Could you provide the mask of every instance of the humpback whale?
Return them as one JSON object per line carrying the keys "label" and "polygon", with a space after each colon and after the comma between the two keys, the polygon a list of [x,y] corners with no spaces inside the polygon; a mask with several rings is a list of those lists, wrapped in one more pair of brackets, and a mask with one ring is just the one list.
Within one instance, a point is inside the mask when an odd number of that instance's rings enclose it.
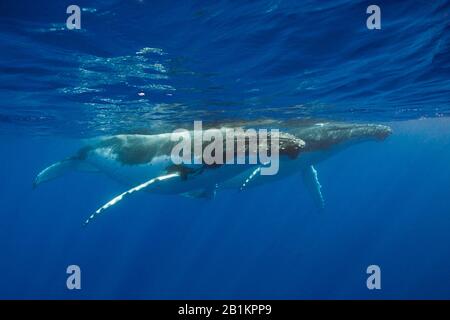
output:
{"label": "humpback whale", "polygon": [[388,137],[392,132],[391,128],[387,126],[378,124],[361,124],[337,122],[332,122],[308,120],[295,120],[282,122],[276,120],[275,124],[284,128],[285,132],[289,133],[296,137],[300,138],[305,142],[305,146],[302,148],[299,156],[294,158],[280,158],[279,170],[277,174],[272,176],[266,175],[258,175],[260,167],[250,168],[226,181],[222,185],[223,188],[231,188],[240,190],[244,190],[250,187],[281,179],[289,175],[297,173],[301,175],[302,179],[318,207],[322,209],[325,205],[325,201],[321,190],[322,188],[315,165],[327,159],[341,151],[352,146],[363,142],[372,141],[381,141]]}
{"label": "humpback whale", "polygon": [[[125,134],[93,139],[75,154],[51,165],[39,173],[33,182],[34,187],[63,175],[67,172],[73,170],[103,173],[116,180],[129,186],[128,190],[120,194],[98,209],[86,219],[85,224],[90,223],[96,217],[128,196],[141,191],[168,194],[177,194],[189,197],[202,198],[213,198],[218,188],[230,188],[242,191],[249,187],[279,179],[296,173],[300,173],[319,207],[324,207],[324,200],[315,165],[347,147],[364,141],[383,140],[392,133],[388,126],[376,124],[362,124],[308,120],[285,121],[269,120],[225,123],[214,125],[222,131],[228,128],[279,128],[279,172],[275,175],[262,175],[261,171],[268,163],[220,164],[195,163],[191,164],[175,164],[170,154],[177,142],[171,139],[171,133],[148,134]],[[245,144],[245,157],[251,157],[251,149]],[[258,136],[257,142],[258,146],[268,147]],[[245,139],[246,138],[237,136],[234,139]]]}

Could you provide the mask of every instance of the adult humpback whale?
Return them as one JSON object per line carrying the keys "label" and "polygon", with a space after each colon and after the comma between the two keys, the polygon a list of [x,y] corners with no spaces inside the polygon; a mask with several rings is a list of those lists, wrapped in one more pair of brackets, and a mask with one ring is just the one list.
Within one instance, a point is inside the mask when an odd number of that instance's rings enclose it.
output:
{"label": "adult humpback whale", "polygon": [[[217,125],[222,131],[226,128],[276,128],[280,130],[279,141],[279,173],[272,176],[259,175],[265,164],[225,164],[215,165],[197,164],[189,165],[172,163],[171,152],[177,142],[171,139],[172,133],[165,133],[149,135],[120,135],[104,138],[95,139],[89,144],[78,151],[75,155],[54,164],[40,172],[33,183],[35,187],[46,181],[56,178],[71,170],[102,172],[115,179],[133,187],[102,206],[85,221],[86,224],[110,207],[114,205],[125,197],[139,191],[149,191],[157,193],[177,194],[193,197],[213,197],[218,187],[243,190],[248,187],[297,173],[301,173],[305,182],[320,206],[324,205],[321,188],[314,165],[340,150],[356,143],[373,140],[383,140],[391,133],[391,129],[385,125],[330,122],[322,122],[310,120],[290,121],[265,120],[263,121],[237,122]],[[265,142],[258,139],[259,146]]]}
{"label": "adult humpback whale", "polygon": [[237,175],[223,183],[221,187],[228,188],[236,188],[243,190],[253,186],[272,181],[277,180],[296,173],[300,173],[302,177],[303,181],[313,197],[316,204],[321,208],[325,206],[324,198],[321,191],[322,187],[319,180],[317,171],[314,166],[342,150],[359,143],[370,141],[381,141],[388,137],[392,132],[391,128],[385,125],[373,124],[361,124],[337,122],[331,122],[311,120],[295,120],[291,121],[274,121],[274,123],[265,123],[266,126],[274,125],[284,128],[285,132],[303,140],[306,144],[301,150],[298,157],[286,159],[287,158],[280,159],[279,171],[275,176],[263,175],[258,175],[260,167],[253,168],[245,171]]}

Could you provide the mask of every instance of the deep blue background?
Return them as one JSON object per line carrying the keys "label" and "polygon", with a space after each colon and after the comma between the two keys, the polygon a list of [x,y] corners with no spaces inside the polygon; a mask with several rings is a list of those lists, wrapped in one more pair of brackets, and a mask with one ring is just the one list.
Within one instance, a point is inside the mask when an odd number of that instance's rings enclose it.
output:
{"label": "deep blue background", "polygon": [[[206,1],[159,1],[77,1],[83,10],[81,31],[65,30],[67,1],[4,1],[0,6],[0,298],[450,298],[450,207],[449,203],[450,159],[449,92],[450,84],[449,1],[377,1],[382,10],[382,30],[368,31],[365,26],[367,1]],[[31,185],[36,174],[48,165],[73,153],[82,143],[79,139],[114,133],[159,131],[171,124],[195,120],[252,119],[268,116],[285,119],[308,117],[386,123],[394,127],[394,135],[384,142],[358,145],[317,166],[327,204],[324,212],[317,212],[299,176],[241,192],[221,191],[213,202],[178,197],[140,194],[122,203],[86,229],[81,224],[92,211],[125,188],[98,174],[73,173],[33,191]],[[82,267],[82,291],[67,291],[65,269],[70,264]],[[375,263],[382,269],[382,291],[366,290],[366,268]]]}

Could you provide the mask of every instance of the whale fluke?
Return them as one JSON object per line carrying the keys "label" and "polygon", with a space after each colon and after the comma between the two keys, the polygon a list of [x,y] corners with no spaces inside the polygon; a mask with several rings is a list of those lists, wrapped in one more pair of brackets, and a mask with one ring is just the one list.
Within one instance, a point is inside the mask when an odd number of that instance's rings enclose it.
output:
{"label": "whale fluke", "polygon": [[66,172],[74,170],[79,164],[80,160],[71,158],[70,158],[57,162],[51,165],[43,170],[38,174],[33,182],[33,189],[44,182],[52,180],[66,173]]}
{"label": "whale fluke", "polygon": [[148,181],[130,189],[117,196],[95,211],[92,215],[88,217],[84,223],[84,226],[88,225],[90,222],[107,209],[113,206],[122,200],[123,198],[136,192],[144,190],[150,186],[163,181],[177,177],[181,177],[179,173],[173,173],[161,176],[148,180]]}
{"label": "whale fluke", "polygon": [[87,162],[85,160],[85,153],[87,149],[83,148],[77,154],[73,156],[60,161],[53,164],[41,171],[36,177],[33,182],[33,189],[43,183],[57,178],[71,171],[97,172],[100,171],[99,170]]}

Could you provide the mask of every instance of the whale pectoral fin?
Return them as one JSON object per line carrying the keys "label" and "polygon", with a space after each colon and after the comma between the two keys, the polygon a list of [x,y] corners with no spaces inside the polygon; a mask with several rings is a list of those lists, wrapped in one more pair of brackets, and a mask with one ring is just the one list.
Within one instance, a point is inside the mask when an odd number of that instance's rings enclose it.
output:
{"label": "whale pectoral fin", "polygon": [[215,198],[217,191],[218,186],[216,183],[216,185],[206,188],[201,192],[200,197],[210,200],[216,199]]}
{"label": "whale pectoral fin", "polygon": [[256,178],[259,173],[260,175],[261,168],[260,166],[258,167],[250,173],[250,174],[241,185],[239,191],[244,191],[252,181]]}
{"label": "whale pectoral fin", "polygon": [[203,197],[202,196],[203,190],[199,190],[201,191],[184,192],[186,193],[179,194],[184,197],[189,198],[195,199]]}
{"label": "whale pectoral fin", "polygon": [[319,180],[317,170],[311,165],[306,168],[302,171],[303,179],[308,190],[309,190],[313,197],[315,202],[321,209],[325,207],[325,202],[321,191],[322,187]]}
{"label": "whale pectoral fin", "polygon": [[183,196],[190,198],[198,198],[211,200],[215,199],[216,194],[218,186],[219,185],[215,185],[210,187],[194,191],[181,194]]}
{"label": "whale pectoral fin", "polygon": [[150,187],[160,183],[164,181],[172,179],[180,176],[180,174],[176,173],[169,174],[157,177],[130,189],[117,196],[95,211],[92,215],[88,217],[84,223],[85,226],[102,213],[107,209],[113,206],[119,202],[124,199],[124,197],[128,196],[136,192],[145,190]]}

